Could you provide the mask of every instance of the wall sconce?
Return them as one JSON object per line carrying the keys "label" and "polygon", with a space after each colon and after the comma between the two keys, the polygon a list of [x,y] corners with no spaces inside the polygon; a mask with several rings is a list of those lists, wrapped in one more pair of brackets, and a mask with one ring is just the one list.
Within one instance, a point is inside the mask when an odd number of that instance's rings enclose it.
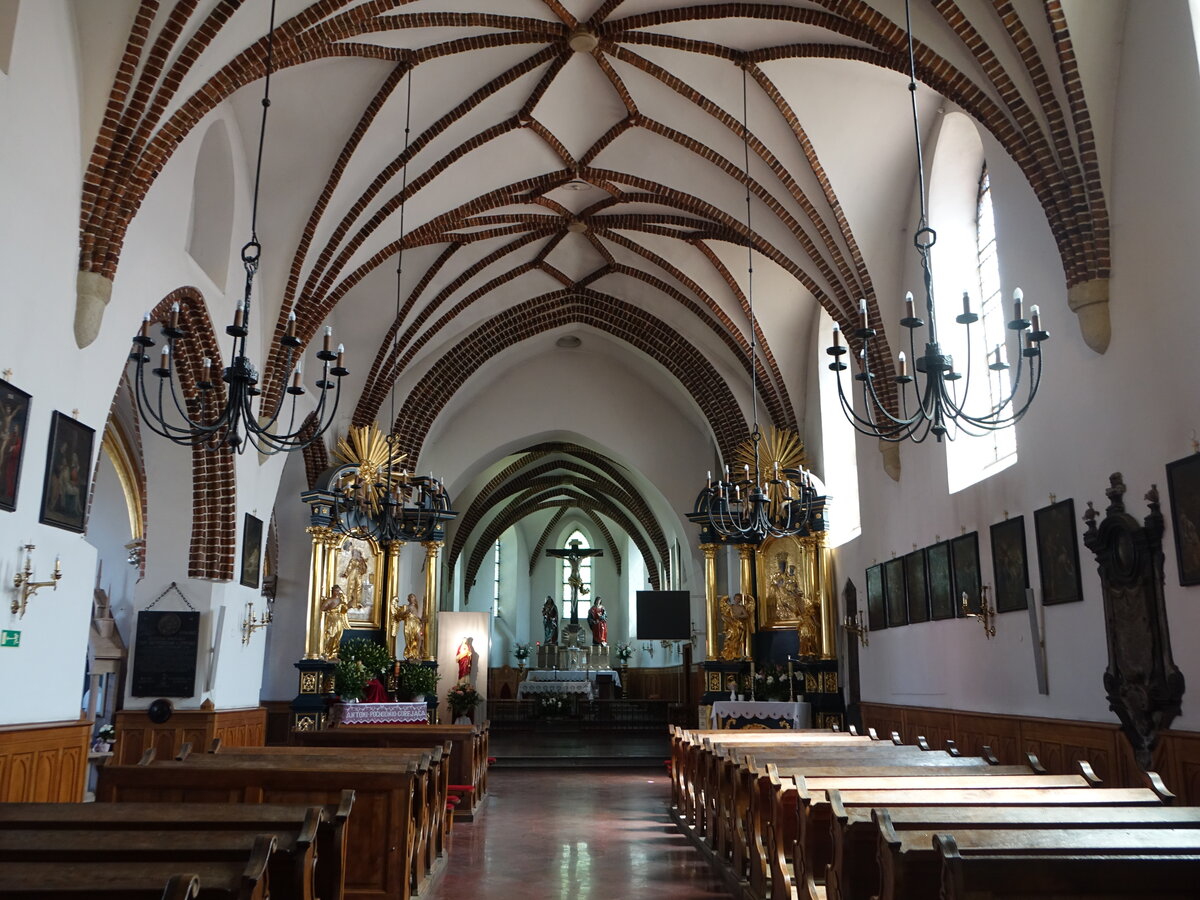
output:
{"label": "wall sconce", "polygon": [[261,620],[257,619],[252,602],[246,602],[246,612],[242,625],[243,645],[248,645],[254,630],[267,627],[273,620],[272,604],[268,601],[267,608]]}
{"label": "wall sconce", "polygon": [[17,594],[11,605],[11,612],[20,618],[24,616],[29,599],[33,597],[40,588],[47,587],[56,590],[58,581],[62,578],[61,560],[56,558],[54,571],[50,580],[39,582],[33,580],[33,571],[31,559],[31,553],[36,547],[30,543],[23,546],[27,554],[23,569],[13,579],[14,588]]}
{"label": "wall sconce", "polygon": [[861,645],[865,647],[869,646],[869,640],[867,624],[862,618],[861,611],[856,608],[854,617],[844,616],[843,626],[844,630],[849,634],[857,636]]}
{"label": "wall sconce", "polygon": [[985,635],[989,640],[996,635],[995,621],[996,611],[989,605],[988,596],[989,585],[984,585],[981,590],[980,613],[969,612],[967,592],[962,593],[961,602],[963,617],[968,618],[978,618],[983,624]]}
{"label": "wall sconce", "polygon": [[649,655],[653,660],[654,654],[654,648],[653,644],[648,642],[644,642],[641,649]]}

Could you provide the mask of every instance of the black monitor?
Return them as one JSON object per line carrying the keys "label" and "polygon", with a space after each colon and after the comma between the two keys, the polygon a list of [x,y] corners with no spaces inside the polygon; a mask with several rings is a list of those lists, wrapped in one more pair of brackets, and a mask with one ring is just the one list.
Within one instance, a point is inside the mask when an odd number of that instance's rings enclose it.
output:
{"label": "black monitor", "polygon": [[637,640],[689,640],[691,634],[690,595],[688,591],[636,591]]}

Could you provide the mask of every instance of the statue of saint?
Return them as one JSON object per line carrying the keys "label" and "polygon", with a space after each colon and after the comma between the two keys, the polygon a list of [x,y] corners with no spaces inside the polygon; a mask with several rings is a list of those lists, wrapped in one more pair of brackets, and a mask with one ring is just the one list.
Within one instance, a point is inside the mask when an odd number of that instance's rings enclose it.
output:
{"label": "statue of saint", "polygon": [[328,659],[336,659],[343,632],[349,625],[348,611],[350,607],[349,601],[339,585],[333,585],[329,596],[321,607],[323,613],[322,644],[322,655]]}
{"label": "statue of saint", "polygon": [[393,599],[392,611],[393,615],[390,630],[393,643],[400,655],[400,648],[396,641],[400,628],[403,628],[404,643],[402,655],[404,659],[420,659],[422,654],[423,634],[422,621],[419,611],[420,607],[415,594],[409,593],[404,605],[399,604],[398,600]]}
{"label": "statue of saint", "polygon": [[737,593],[732,598],[725,596],[721,598],[721,612],[724,637],[720,658],[728,660],[743,659],[746,655],[745,646],[750,624],[750,611],[743,594]]}
{"label": "statue of saint", "polygon": [[544,643],[549,644],[558,644],[558,639],[559,619],[556,605],[552,597],[548,594],[542,610],[544,629]]}
{"label": "statue of saint", "polygon": [[460,683],[466,683],[470,676],[474,652],[473,647],[473,637],[467,636],[462,639],[456,651],[455,657],[458,667],[458,679]]}
{"label": "statue of saint", "polygon": [[768,582],[767,605],[768,612],[773,622],[793,621],[799,618],[803,594],[794,565],[789,566],[787,551],[777,553],[775,557],[778,568],[771,576]]}
{"label": "statue of saint", "polygon": [[363,609],[363,584],[368,572],[368,564],[360,549],[354,546],[351,550],[351,557],[341,575],[346,578],[346,592],[351,609]]}
{"label": "statue of saint", "polygon": [[606,611],[601,598],[597,596],[588,611],[587,622],[592,634],[593,643],[599,646],[607,646],[607,618]]}

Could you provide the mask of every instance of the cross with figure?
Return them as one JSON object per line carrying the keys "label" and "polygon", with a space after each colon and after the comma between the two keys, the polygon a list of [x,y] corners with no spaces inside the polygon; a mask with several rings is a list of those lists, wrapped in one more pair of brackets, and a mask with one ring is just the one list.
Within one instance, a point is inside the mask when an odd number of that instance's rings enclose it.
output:
{"label": "cross with figure", "polygon": [[603,550],[581,548],[581,541],[573,538],[569,543],[569,548],[547,549],[546,555],[566,560],[571,565],[571,574],[567,580],[571,588],[571,613],[570,620],[572,632],[579,632],[578,605],[579,595],[589,593],[589,589],[584,585],[579,571],[582,560],[586,558],[603,556]]}

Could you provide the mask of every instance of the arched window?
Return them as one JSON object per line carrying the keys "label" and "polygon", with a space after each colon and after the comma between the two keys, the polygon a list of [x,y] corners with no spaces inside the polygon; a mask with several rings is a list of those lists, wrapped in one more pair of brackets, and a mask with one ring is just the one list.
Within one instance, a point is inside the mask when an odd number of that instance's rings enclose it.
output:
{"label": "arched window", "polygon": [[492,614],[494,617],[499,615],[500,588],[501,574],[501,545],[499,539],[495,543],[493,551],[493,565],[494,577],[493,581]]}
{"label": "arched window", "polygon": [[[582,618],[586,616],[590,602],[590,595],[592,584],[592,562],[591,557],[585,557],[580,563],[579,567],[580,585],[577,614]],[[572,572],[570,563],[564,559],[561,563],[561,577],[564,620],[571,618],[571,606],[572,588],[569,580]],[[572,541],[579,541],[579,549],[590,549],[590,544],[587,537],[577,528],[567,539],[565,546],[572,547]]]}
{"label": "arched window", "polygon": [[[968,413],[983,414],[1011,390],[1009,372],[992,372],[988,367],[998,343],[1004,348],[1006,331],[1001,301],[1000,273],[990,179],[978,130],[972,120],[962,112],[950,112],[943,117],[930,178],[930,222],[938,233],[933,255],[939,342],[953,357],[956,368],[968,377],[958,382],[960,397],[966,388]],[[953,493],[985,479],[1017,462],[1015,429],[1009,428],[976,436],[959,432],[953,441],[946,441],[948,490]],[[970,327],[970,347],[967,342],[968,330],[955,321],[965,291],[972,311],[980,315],[980,321]],[[1002,356],[1011,363],[1003,349]]]}

